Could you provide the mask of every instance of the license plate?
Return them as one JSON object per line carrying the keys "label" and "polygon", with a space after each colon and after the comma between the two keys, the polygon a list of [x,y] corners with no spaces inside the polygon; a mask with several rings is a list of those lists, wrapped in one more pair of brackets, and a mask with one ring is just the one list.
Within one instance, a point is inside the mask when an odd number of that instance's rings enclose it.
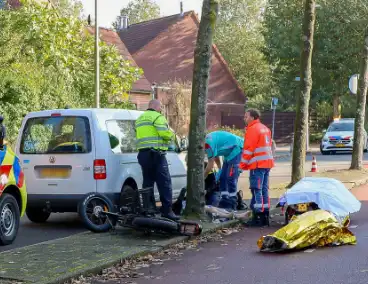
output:
{"label": "license plate", "polygon": [[342,144],[336,144],[336,147],[344,147],[346,145]]}
{"label": "license plate", "polygon": [[300,204],[297,204],[297,210],[300,212],[306,212],[308,208],[308,204],[304,203]]}
{"label": "license plate", "polygon": [[42,168],[44,169],[40,169],[40,177],[43,178],[68,178],[70,174],[70,169],[66,168]]}

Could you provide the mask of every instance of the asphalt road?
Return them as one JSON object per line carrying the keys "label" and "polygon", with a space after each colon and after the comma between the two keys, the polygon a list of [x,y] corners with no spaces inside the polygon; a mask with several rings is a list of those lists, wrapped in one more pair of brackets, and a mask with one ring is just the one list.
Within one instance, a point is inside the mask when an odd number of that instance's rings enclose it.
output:
{"label": "asphalt road", "polygon": [[[22,218],[19,232],[17,238],[11,246],[0,247],[0,252],[3,251],[34,244],[54,239],[66,237],[84,231],[84,229],[76,214],[64,213],[62,214],[52,214],[48,222],[41,224],[35,224],[29,221],[26,216]],[[332,169],[338,167],[346,167],[350,164],[351,156],[350,154],[344,154],[327,156],[317,155],[317,159],[319,168],[325,168]],[[290,171],[290,164],[291,166],[290,158],[285,158],[276,162],[276,166],[275,170],[280,177],[280,182],[283,175],[290,176],[289,172],[282,174],[286,171]],[[364,155],[365,160],[368,160],[368,154]],[[311,155],[306,158],[309,162],[311,159]]]}
{"label": "asphalt road", "polygon": [[[368,261],[367,257],[368,245],[368,202],[364,201],[361,211],[352,217],[352,226],[357,228],[350,228],[357,237],[357,245],[328,248],[319,248],[314,250],[281,254],[259,253],[256,243],[259,237],[265,234],[274,232],[281,225],[274,225],[270,228],[264,229],[249,228],[224,238],[222,242],[203,243],[198,249],[187,251],[176,259],[169,260],[160,265],[142,269],[138,271],[141,276],[132,282],[128,279],[106,282],[110,284],[125,283],[147,284],[196,283],[225,284],[296,284],[339,284],[345,283],[364,284],[368,283]],[[363,189],[368,193],[368,189],[366,185]]]}

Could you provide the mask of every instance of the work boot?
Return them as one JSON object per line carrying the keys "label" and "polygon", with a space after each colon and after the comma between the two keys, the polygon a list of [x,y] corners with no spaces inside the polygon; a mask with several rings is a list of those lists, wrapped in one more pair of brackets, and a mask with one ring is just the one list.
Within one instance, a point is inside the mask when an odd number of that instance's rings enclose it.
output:
{"label": "work boot", "polygon": [[264,212],[260,214],[260,222],[262,226],[269,226],[267,227],[271,226],[269,224],[269,212]]}
{"label": "work boot", "polygon": [[164,212],[161,216],[164,218],[165,218],[175,221],[177,221],[181,218],[177,216],[176,216],[174,212],[173,211],[169,211],[171,212],[165,214]]}
{"label": "work boot", "polygon": [[261,227],[261,224],[260,217],[259,213],[257,213],[253,212],[252,214],[252,218],[245,223],[245,226],[248,227]]}

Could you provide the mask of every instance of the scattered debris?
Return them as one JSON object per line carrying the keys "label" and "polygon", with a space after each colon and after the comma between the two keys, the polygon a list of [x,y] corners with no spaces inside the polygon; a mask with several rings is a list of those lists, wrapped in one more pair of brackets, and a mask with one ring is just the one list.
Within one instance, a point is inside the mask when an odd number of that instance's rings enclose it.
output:
{"label": "scattered debris", "polygon": [[315,249],[308,249],[303,252],[307,253],[311,253],[315,251]]}
{"label": "scattered debris", "polygon": [[[199,249],[198,246],[203,243],[212,242],[224,242],[223,237],[239,232],[243,227],[239,225],[232,228],[225,228],[217,230],[215,233],[199,236],[186,242],[181,242],[159,252],[142,256],[137,258],[122,260],[121,263],[109,268],[103,270],[99,275],[89,276],[88,277],[82,276],[76,279],[69,280],[64,284],[91,284],[108,281],[127,279],[127,283],[134,284],[135,282],[130,280],[141,277],[147,279],[160,279],[164,276],[158,276],[146,275],[137,271],[144,268],[148,268],[153,266],[164,265],[164,262],[170,260],[181,261],[181,256],[183,255],[183,251],[188,250]],[[207,270],[217,270],[221,268],[213,264],[209,266]],[[169,273],[169,270],[165,270],[165,274]],[[223,243],[220,245],[227,245],[227,243]]]}

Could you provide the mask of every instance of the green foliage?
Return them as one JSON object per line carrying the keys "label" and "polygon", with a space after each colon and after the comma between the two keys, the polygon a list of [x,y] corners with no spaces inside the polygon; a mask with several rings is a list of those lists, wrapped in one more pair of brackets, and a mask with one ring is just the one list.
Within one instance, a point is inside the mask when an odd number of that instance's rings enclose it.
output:
{"label": "green foliage", "polygon": [[242,138],[244,138],[244,129],[239,129],[234,127],[236,126],[231,127],[227,126],[223,126],[221,127],[217,126],[207,131],[207,134],[216,131],[226,131],[238,136]]}
{"label": "green foliage", "polygon": [[[78,5],[68,5],[66,1],[59,9],[49,8],[34,1],[23,0],[21,8],[14,10],[0,10],[0,113],[5,116],[5,122],[8,128],[8,139],[12,142],[16,137],[23,116],[28,112],[44,109],[71,107],[92,107],[94,103],[94,40],[90,33],[85,28],[79,17],[80,10]],[[126,93],[141,74],[141,70],[131,66],[121,57],[116,48],[101,42],[100,84],[101,88],[101,107],[130,107]]]}
{"label": "green foliage", "polygon": [[[154,19],[155,19],[160,17],[160,9],[159,7],[154,1],[150,0],[133,0],[129,2],[127,6],[121,9],[120,14],[122,16],[128,16],[129,18],[129,24],[133,24]],[[116,30],[119,25],[119,16],[116,21],[113,24],[114,27]]]}
{"label": "green foliage", "polygon": [[[313,54],[312,67],[313,88],[311,96],[311,106],[322,100],[332,104],[332,96],[336,94],[342,97],[343,103],[348,96],[348,81],[350,76],[359,72],[359,64],[361,48],[361,41],[367,21],[368,6],[365,0],[348,1],[332,0],[317,1],[319,5],[316,10],[316,27],[314,41],[315,45]],[[264,51],[271,65],[274,66],[273,79],[279,87],[281,96],[280,105],[283,109],[291,109],[295,106],[299,83],[294,78],[300,75],[301,31],[303,4],[303,0],[269,0],[265,11],[264,24],[264,31],[266,46]]]}
{"label": "green foliage", "polygon": [[222,0],[216,29],[215,42],[224,57],[228,63],[237,80],[251,102],[258,108],[264,110],[266,106],[269,106],[271,96],[277,94],[277,89],[273,87],[270,67],[262,52],[264,45],[264,39],[262,33],[261,11],[265,6],[265,0]]}

